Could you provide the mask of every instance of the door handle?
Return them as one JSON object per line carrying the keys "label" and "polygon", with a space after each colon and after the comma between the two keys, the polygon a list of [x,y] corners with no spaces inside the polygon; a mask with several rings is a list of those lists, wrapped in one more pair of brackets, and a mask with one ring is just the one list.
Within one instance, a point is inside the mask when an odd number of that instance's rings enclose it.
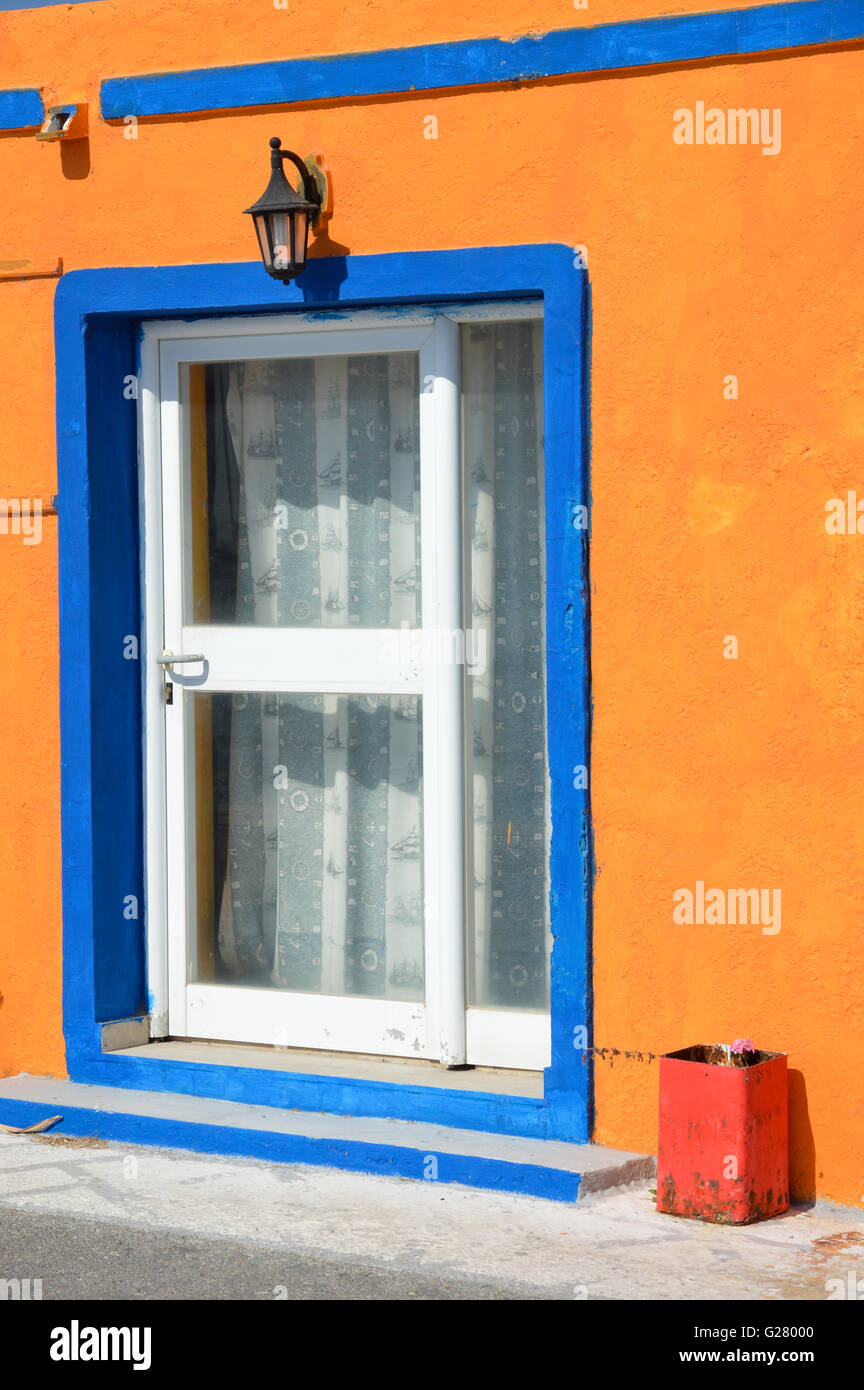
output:
{"label": "door handle", "polygon": [[165,652],[156,659],[158,663],[166,667],[170,667],[181,663],[204,662],[206,659],[205,655],[200,653],[181,654],[175,655],[170,653]]}

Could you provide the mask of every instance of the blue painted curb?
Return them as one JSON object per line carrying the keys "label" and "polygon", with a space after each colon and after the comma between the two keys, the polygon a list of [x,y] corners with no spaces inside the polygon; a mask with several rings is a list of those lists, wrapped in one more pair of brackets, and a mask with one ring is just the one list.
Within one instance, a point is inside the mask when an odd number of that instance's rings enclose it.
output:
{"label": "blue painted curb", "polygon": [[295,1110],[436,1124],[453,1128],[505,1134],[514,1137],[544,1139],[548,1137],[546,1105],[540,1098],[438,1087],[307,1074],[166,1059],[124,1056],[120,1053],[109,1053],[82,1059],[69,1066],[76,1082],[144,1091],[163,1091],[198,1098],[250,1103],[280,1110]]}
{"label": "blue painted curb", "polygon": [[802,0],[792,3],[565,29],[510,40],[487,38],[393,49],[107,79],[101,86],[101,113],[107,120],[302,103],[536,80],[598,71],[645,67],[843,42],[864,38],[864,0]]}
{"label": "blue painted curb", "polygon": [[[579,1173],[504,1160],[359,1141],[292,1135],[82,1108],[65,1107],[62,1120],[48,1133],[102,1139],[107,1141],[181,1149],[199,1153],[242,1156],[271,1162],[320,1166],[375,1175],[430,1181],[423,1175],[430,1157],[436,1158],[436,1183],[454,1184],[568,1202],[576,1202],[582,1178]],[[3,1123],[23,1127],[47,1117],[45,1103],[2,1100]]]}

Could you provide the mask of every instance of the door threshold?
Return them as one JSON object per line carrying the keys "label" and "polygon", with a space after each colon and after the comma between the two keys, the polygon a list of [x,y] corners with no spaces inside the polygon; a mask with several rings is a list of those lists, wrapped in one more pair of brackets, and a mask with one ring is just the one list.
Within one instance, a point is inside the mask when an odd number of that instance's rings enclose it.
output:
{"label": "door threshold", "polygon": [[337,1077],[392,1084],[543,1099],[543,1072],[484,1067],[450,1070],[433,1061],[349,1053],[276,1048],[256,1044],[216,1042],[190,1039],[174,1038],[113,1050],[113,1056],[245,1068],[315,1076]]}

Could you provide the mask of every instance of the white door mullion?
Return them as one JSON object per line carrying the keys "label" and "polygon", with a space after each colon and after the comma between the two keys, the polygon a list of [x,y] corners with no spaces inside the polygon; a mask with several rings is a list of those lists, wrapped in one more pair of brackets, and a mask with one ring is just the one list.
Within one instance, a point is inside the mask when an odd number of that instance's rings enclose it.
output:
{"label": "white door mullion", "polygon": [[[168,937],[168,998],[169,1032],[183,1036],[186,1032],[189,900],[187,867],[189,860],[187,796],[194,790],[194,780],[189,780],[185,701],[179,687],[165,725],[165,746],[168,789],[166,800],[166,833],[169,850],[167,862],[167,903],[174,926]],[[164,651],[182,655],[183,537],[182,422],[180,382],[175,362],[160,353],[162,488],[162,535],[164,554]],[[161,653],[151,653],[151,663]],[[170,679],[174,674],[170,668],[165,673]]]}
{"label": "white door mullion", "polygon": [[462,678],[461,541],[459,445],[459,324],[443,315],[437,318],[430,341],[421,352],[421,455],[424,684],[424,799],[427,846],[426,912],[427,1000],[434,1037],[432,1050],[446,1067],[464,1064],[466,1057],[463,807],[462,788]]}
{"label": "white door mullion", "polygon": [[142,605],[143,641],[140,656],[143,663],[146,734],[144,745],[145,883],[145,913],[147,933],[148,994],[150,1002],[150,1036],[158,1039],[168,1034],[168,931],[165,803],[166,789],[164,681],[161,665],[153,658],[162,650],[164,626],[161,449],[161,425],[158,340],[145,336],[141,346],[141,379],[139,421],[139,508],[142,540],[144,580]]}
{"label": "white door mullion", "polygon": [[203,654],[207,665],[194,664],[183,667],[183,678],[196,685],[205,681],[208,690],[293,691],[356,694],[369,693],[416,694],[422,690],[422,664],[415,656],[403,630],[343,628],[298,629],[216,624],[181,627],[174,650]]}

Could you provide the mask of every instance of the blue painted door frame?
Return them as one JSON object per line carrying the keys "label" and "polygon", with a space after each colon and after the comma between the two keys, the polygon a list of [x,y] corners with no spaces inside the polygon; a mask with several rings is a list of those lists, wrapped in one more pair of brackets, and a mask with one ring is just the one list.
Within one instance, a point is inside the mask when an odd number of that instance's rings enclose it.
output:
{"label": "blue painted door frame", "polygon": [[[590,949],[592,857],[589,791],[575,769],[589,766],[590,722],[588,532],[583,522],[588,504],[589,297],[586,274],[572,249],[556,244],[318,259],[289,287],[273,283],[258,263],[81,270],[60,279],[55,301],[59,510],[61,793],[63,892],[63,1014],[69,1074],[72,1080],[253,1101],[265,1105],[418,1120],[541,1137],[587,1140],[591,1121]],[[552,1054],[541,1099],[462,1091],[124,1056],[101,1051],[101,1023],[147,1012],[143,912],[129,916],[129,898],[144,902],[141,671],[128,638],[141,636],[136,420],[139,327],[144,320],[322,308],[329,316],[341,309],[536,297],[544,298],[548,747],[551,790]]]}

